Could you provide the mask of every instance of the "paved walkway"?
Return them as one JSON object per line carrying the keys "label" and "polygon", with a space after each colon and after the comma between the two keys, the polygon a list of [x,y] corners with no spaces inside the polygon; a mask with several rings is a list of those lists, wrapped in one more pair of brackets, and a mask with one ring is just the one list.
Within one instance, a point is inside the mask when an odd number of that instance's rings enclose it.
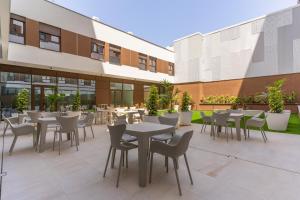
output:
{"label": "paved walkway", "polygon": [[4,167],[8,174],[3,180],[3,200],[45,200],[52,199],[59,200],[84,199],[88,200],[101,199],[123,200],[136,199],[141,200],[160,199],[165,200],[170,199],[237,200],[287,200],[298,200],[300,196],[300,136],[274,133],[267,133],[269,141],[266,145],[262,139],[260,133],[253,131],[249,140],[239,142],[235,139],[227,142],[224,136],[213,140],[208,133],[200,133],[200,125],[196,124],[179,129],[193,129],[194,133],[188,155],[194,181],[194,186],[190,185],[183,158],[179,160],[179,174],[183,191],[183,196],[179,198],[174,171],[170,170],[168,174],[164,171],[164,158],[157,155],[154,159],[153,183],[145,188],[138,187],[137,160],[137,151],[135,150],[129,153],[129,169],[122,169],[119,189],[115,188],[117,169],[108,169],[107,177],[103,180],[102,176],[109,145],[109,136],[104,125],[95,127],[96,138],[92,139],[89,130],[86,142],[83,142],[83,135],[80,131],[80,144],[78,153],[75,147],[71,147],[68,141],[64,142],[61,156],[58,156],[58,150],[53,152],[51,148],[53,136],[51,132],[47,135],[48,149],[43,153],[35,153],[32,148],[32,138],[28,136],[19,137],[12,156],[8,156],[8,150],[13,138],[10,134],[6,136],[5,147],[5,160]]}

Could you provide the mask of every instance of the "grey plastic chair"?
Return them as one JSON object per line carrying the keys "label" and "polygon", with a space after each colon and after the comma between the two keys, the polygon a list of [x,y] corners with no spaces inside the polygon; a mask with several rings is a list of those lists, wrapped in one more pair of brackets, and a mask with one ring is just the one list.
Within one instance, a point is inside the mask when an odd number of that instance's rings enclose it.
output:
{"label": "grey plastic chair", "polygon": [[[124,133],[126,129],[126,125],[124,124],[122,124],[113,126],[108,125],[108,129],[109,129],[111,143],[107,159],[103,176],[103,179],[106,175],[106,173],[109,161],[112,151],[113,150],[119,150],[121,151],[119,164],[117,181],[116,186],[117,188],[119,185],[119,181],[122,164],[122,162],[124,166],[124,157],[126,160],[126,168],[128,168],[128,151],[137,147],[137,145],[131,143],[123,142],[122,139],[123,133]],[[113,154],[112,158],[112,162],[114,159]]]}
{"label": "grey plastic chair", "polygon": [[57,117],[57,121],[58,121],[60,125],[59,129],[54,132],[53,146],[53,150],[54,152],[55,143],[57,135],[58,132],[59,136],[59,155],[61,154],[61,150],[62,136],[63,133],[70,134],[71,144],[72,147],[73,145],[73,137],[75,137],[75,142],[77,151],[78,151],[79,141],[78,130],[77,126],[78,120],[78,116],[68,117],[70,116],[60,116],[62,117]]}
{"label": "grey plastic chair", "polygon": [[138,111],[139,117],[137,118],[140,122],[144,121],[145,110],[143,110],[139,109]]}
{"label": "grey plastic chair", "polygon": [[[262,113],[259,113],[255,115],[251,118],[247,120],[245,125],[246,129],[247,131],[248,129],[248,139],[250,136],[250,127],[254,128],[258,128],[261,132],[264,141],[266,144],[267,140],[268,140],[264,130],[264,126],[266,122],[266,119],[264,118],[260,118],[260,117],[263,113],[265,117],[265,113],[264,112],[260,112]],[[245,134],[245,138],[246,140],[246,136]]]}
{"label": "grey plastic chair", "polygon": [[203,112],[201,110],[200,114],[202,118],[203,122],[202,127],[200,132],[202,133],[204,131],[205,133],[206,129],[206,126],[211,124],[212,122],[212,116],[208,116]]}
{"label": "grey plastic chair", "polygon": [[154,153],[157,153],[163,155],[163,156],[172,158],[177,182],[180,196],[182,195],[180,183],[177,170],[178,168],[178,158],[183,155],[184,157],[189,176],[191,184],[193,185],[193,182],[188,162],[186,154],[187,149],[188,150],[190,139],[192,138],[193,132],[192,130],[186,132],[182,135],[175,135],[172,139],[168,144],[158,141],[152,141],[151,144],[150,150],[151,154],[150,165],[149,184],[152,180],[153,161],[153,157]]}
{"label": "grey plastic chair", "polygon": [[230,116],[230,113],[228,112],[217,112],[219,113],[214,113],[212,117],[213,121],[213,125],[215,129],[214,132],[213,136],[215,140],[215,133],[217,132],[218,136],[219,134],[219,127],[225,127],[225,134],[228,142],[228,130],[229,126],[231,130],[231,136],[233,140],[233,137],[232,128],[230,127],[230,122],[228,120]]}
{"label": "grey plastic chair", "polygon": [[[160,116],[159,119],[160,124],[169,125],[175,127],[176,127],[176,126],[178,122],[178,117],[166,117]],[[172,138],[174,134],[173,132],[169,133],[165,133],[158,135],[152,136],[151,139],[155,140],[162,141],[166,142]]]}
{"label": "grey plastic chair", "polygon": [[93,125],[93,124],[95,117],[94,113],[89,112],[83,120],[79,121],[77,126],[79,127],[77,128],[82,128],[84,132],[84,142],[86,138],[86,127],[90,127],[92,134],[93,138],[94,138]]}
{"label": "grey plastic chair", "polygon": [[[9,118],[6,118],[4,119],[7,124],[11,127],[12,132],[14,136],[14,138],[9,151],[10,155],[12,154],[14,147],[16,143],[18,137],[20,136],[32,134],[33,136],[33,148],[36,144],[36,133],[35,128],[33,125],[26,123],[18,124],[19,118],[17,117],[13,117]],[[6,127],[3,134],[5,134],[8,127],[7,125]]]}

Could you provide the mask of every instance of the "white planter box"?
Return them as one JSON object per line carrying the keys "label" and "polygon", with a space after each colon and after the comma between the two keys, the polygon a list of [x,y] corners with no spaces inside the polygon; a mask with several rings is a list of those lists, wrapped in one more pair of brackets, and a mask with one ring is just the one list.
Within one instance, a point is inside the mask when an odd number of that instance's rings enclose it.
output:
{"label": "white planter box", "polygon": [[144,118],[144,122],[156,123],[160,123],[158,119],[158,116],[153,116],[145,115]]}
{"label": "white planter box", "polygon": [[186,126],[191,125],[192,118],[192,114],[194,114],[190,111],[188,112],[181,112],[180,115],[180,125]]}
{"label": "white planter box", "polygon": [[274,113],[268,112],[267,111],[266,116],[267,114],[266,119],[268,127],[271,130],[282,131],[286,131],[288,124],[289,119],[291,114],[291,111],[287,110],[285,110],[281,113]]}

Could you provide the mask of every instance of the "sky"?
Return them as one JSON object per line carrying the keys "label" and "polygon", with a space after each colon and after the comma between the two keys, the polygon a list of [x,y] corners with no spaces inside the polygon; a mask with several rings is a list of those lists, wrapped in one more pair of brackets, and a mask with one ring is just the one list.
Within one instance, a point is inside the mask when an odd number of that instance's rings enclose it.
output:
{"label": "sky", "polygon": [[276,11],[295,5],[298,0],[208,0],[51,0],[56,3],[63,6],[88,16],[97,16],[102,22],[127,32],[130,31],[135,35],[144,39],[165,47],[172,45],[174,40],[196,32],[206,33],[228,26],[253,18],[258,17]]}

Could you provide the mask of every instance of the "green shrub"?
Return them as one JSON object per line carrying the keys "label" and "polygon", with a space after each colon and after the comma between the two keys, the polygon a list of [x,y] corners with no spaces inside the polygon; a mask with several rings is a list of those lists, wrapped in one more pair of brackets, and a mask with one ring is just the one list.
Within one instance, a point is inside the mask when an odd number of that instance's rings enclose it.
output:
{"label": "green shrub", "polygon": [[58,102],[63,100],[65,95],[63,94],[58,94],[58,92],[57,87],[52,88],[54,89],[54,93],[47,96],[47,100],[49,101],[50,108],[50,112],[58,111],[57,110],[57,104]]}
{"label": "green shrub", "polygon": [[73,111],[79,111],[81,106],[81,102],[80,93],[78,89],[73,99],[73,103],[72,108]]}
{"label": "green shrub", "polygon": [[168,109],[169,113],[170,112],[172,111],[174,106],[177,102],[178,100],[178,96],[180,92],[177,88],[175,89],[174,85],[168,81],[167,80],[163,80],[160,84],[160,85],[163,89],[163,91],[159,96],[159,102],[161,106],[162,109]]}
{"label": "green shrub", "polygon": [[284,97],[284,102],[287,103],[291,104],[296,103],[297,95],[295,91],[292,91],[290,94],[286,93],[284,94],[283,99]]}
{"label": "green shrub", "polygon": [[146,106],[148,111],[148,115],[151,116],[155,116],[157,115],[158,105],[159,96],[157,87],[154,85],[153,84],[150,88],[149,95]]}
{"label": "green shrub", "polygon": [[268,94],[264,92],[260,93],[255,94],[255,95],[253,99],[254,102],[253,103],[263,104],[267,104],[268,102]]}
{"label": "green shrub", "polygon": [[183,94],[182,99],[181,111],[183,112],[187,112],[189,111],[189,107],[191,103],[191,98],[189,94],[187,94],[189,93],[185,91]]}
{"label": "green shrub", "polygon": [[282,87],[284,83],[285,80],[283,79],[282,79],[275,81],[273,84],[267,87],[268,93],[268,100],[270,111],[274,113],[281,113],[284,109],[284,103],[282,91]]}
{"label": "green shrub", "polygon": [[238,97],[234,96],[226,96],[220,95],[222,96],[208,96],[204,98],[202,102],[205,104],[235,104],[241,100]]}
{"label": "green shrub", "polygon": [[18,111],[19,112],[23,112],[23,111],[28,109],[29,107],[29,91],[26,89],[22,89],[18,92],[16,100],[16,108]]}

